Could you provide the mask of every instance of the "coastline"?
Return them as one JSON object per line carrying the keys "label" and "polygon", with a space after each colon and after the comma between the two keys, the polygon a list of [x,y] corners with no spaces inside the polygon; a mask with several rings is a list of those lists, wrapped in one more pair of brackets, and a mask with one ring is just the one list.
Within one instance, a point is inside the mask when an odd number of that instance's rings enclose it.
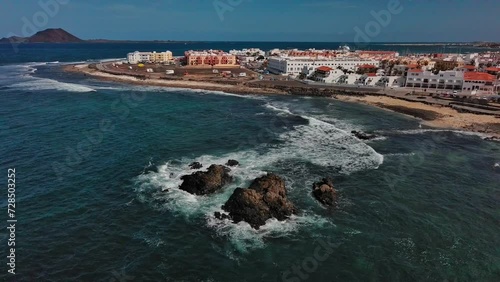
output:
{"label": "coastline", "polygon": [[201,79],[150,79],[144,80],[127,74],[113,74],[92,68],[87,64],[69,65],[63,67],[64,71],[84,74],[103,80],[128,84],[205,90],[212,91],[220,91],[228,93],[241,94],[267,95],[274,94],[331,97],[339,101],[364,104],[395,112],[421,120],[422,124],[430,127],[480,133],[491,140],[500,140],[500,116],[460,112],[453,108],[441,105],[435,105],[418,101],[411,101],[394,95],[388,96],[390,90],[385,91],[376,89],[369,90],[352,88],[348,90],[331,88],[326,89],[319,87],[309,87],[305,85],[286,86],[291,82],[271,84],[259,84],[251,81],[246,83],[228,84],[218,83]]}
{"label": "coastline", "polygon": [[419,102],[412,102],[398,99],[386,96],[371,96],[357,97],[342,95],[337,95],[336,99],[346,102],[360,103],[403,114],[421,120],[421,124],[427,126],[435,128],[448,129],[473,132],[484,134],[495,139],[500,139],[500,118],[490,115],[483,115],[468,113],[462,113],[449,107],[424,104]]}
{"label": "coastline", "polygon": [[268,94],[288,94],[283,91],[275,89],[261,88],[251,87],[243,85],[223,84],[205,81],[187,80],[175,80],[153,79],[144,80],[128,75],[118,75],[105,72],[90,68],[88,64],[81,65],[68,65],[63,67],[63,71],[81,73],[95,77],[99,79],[107,81],[127,83],[137,85],[157,86],[177,88],[198,89],[212,91],[220,91],[237,94],[259,94],[263,95]]}

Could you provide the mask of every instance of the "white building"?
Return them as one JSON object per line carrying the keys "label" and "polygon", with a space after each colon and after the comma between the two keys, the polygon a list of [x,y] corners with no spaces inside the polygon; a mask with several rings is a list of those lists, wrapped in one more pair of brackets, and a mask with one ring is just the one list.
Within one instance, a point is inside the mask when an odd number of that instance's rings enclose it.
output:
{"label": "white building", "polygon": [[334,69],[341,67],[348,70],[355,70],[359,66],[367,64],[373,65],[377,67],[380,65],[379,61],[372,60],[352,59],[323,59],[301,58],[296,58],[290,57],[286,58],[282,57],[272,57],[268,59],[268,70],[273,73],[287,75],[296,76],[303,72],[305,68],[312,70],[316,69],[317,67],[324,66]]}
{"label": "white building", "polygon": [[473,91],[478,90],[488,92],[496,92],[498,89],[499,82],[496,78],[496,76],[487,73],[479,72],[465,72],[464,75],[463,91]]}
{"label": "white building", "polygon": [[134,51],[136,52],[128,53],[127,56],[127,60],[130,64],[134,64],[147,62],[160,63],[164,63],[172,61],[173,57],[171,51],[159,52],[154,51],[152,52],[144,52]]}
{"label": "white building", "polygon": [[404,78],[400,76],[385,76],[381,71],[377,74],[373,73],[367,74],[356,74],[352,73],[350,74],[338,69],[334,69],[324,66],[322,66],[317,68],[315,72],[308,75],[309,78],[316,81],[329,84],[346,85],[359,85],[377,87],[398,87],[404,85]]}
{"label": "white building", "polygon": [[258,48],[252,48],[246,49],[247,48],[240,50],[230,50],[229,53],[230,54],[238,56],[253,56],[251,57],[265,56],[265,51],[262,50]]}
{"label": "white building", "polygon": [[131,64],[136,64],[140,62],[147,62],[149,61],[151,56],[151,52],[144,52],[134,51],[136,52],[128,53],[127,56],[127,61]]}
{"label": "white building", "polygon": [[413,69],[408,71],[405,87],[415,88],[438,89],[461,90],[464,83],[464,73],[460,71],[453,70],[447,71],[440,71],[437,75],[430,71],[424,71],[420,69]]}

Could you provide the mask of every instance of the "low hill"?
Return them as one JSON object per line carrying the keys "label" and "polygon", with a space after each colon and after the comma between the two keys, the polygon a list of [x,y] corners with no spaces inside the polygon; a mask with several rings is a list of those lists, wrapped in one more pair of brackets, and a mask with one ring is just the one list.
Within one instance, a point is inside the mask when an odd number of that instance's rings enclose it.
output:
{"label": "low hill", "polygon": [[23,37],[13,36],[8,38],[4,38],[0,39],[0,43],[60,43],[75,43],[84,42],[83,40],[75,36],[60,28],[55,29],[48,29],[41,31],[37,32],[37,33],[30,37]]}
{"label": "low hill", "polygon": [[38,32],[34,36],[29,37],[28,42],[33,43],[72,43],[83,42],[83,40],[75,36],[60,28],[56,29],[48,29]]}

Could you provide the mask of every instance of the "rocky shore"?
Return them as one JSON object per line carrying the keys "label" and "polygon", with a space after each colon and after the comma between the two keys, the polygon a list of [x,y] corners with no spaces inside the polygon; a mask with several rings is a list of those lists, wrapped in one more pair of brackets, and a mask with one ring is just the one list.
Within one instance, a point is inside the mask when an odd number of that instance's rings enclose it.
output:
{"label": "rocky shore", "polygon": [[[294,204],[288,198],[288,193],[284,179],[273,173],[269,173],[255,179],[248,188],[236,188],[222,207],[222,212],[218,211],[213,213],[218,220],[230,220],[234,223],[238,223],[243,221],[249,224],[253,228],[258,230],[262,226],[266,224],[266,221],[272,218],[282,221],[289,219],[293,214],[297,214],[298,210]],[[197,171],[189,175],[185,175],[181,177],[182,183],[178,188],[188,193],[200,196],[209,196],[219,191],[232,182],[233,178],[229,173],[231,171],[227,166],[213,164],[205,171]],[[329,178],[325,178],[318,182],[314,183],[312,193],[318,202],[327,207],[335,207],[337,202],[338,195],[333,185],[333,179]],[[240,163],[235,160],[229,160],[226,164],[236,166]],[[198,162],[193,162],[190,167],[194,165],[200,169],[204,166]]]}

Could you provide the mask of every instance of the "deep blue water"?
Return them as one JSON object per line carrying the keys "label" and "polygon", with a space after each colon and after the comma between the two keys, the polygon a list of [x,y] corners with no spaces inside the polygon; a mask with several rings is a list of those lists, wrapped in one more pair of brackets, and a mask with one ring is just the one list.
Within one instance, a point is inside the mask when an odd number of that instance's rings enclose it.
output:
{"label": "deep blue water", "polygon": [[[481,140],[480,136],[443,130],[421,129],[417,120],[367,106],[345,103],[325,98],[308,98],[289,96],[241,96],[214,92],[132,86],[103,82],[78,75],[62,73],[59,65],[31,62],[72,61],[123,56],[130,46],[95,45],[83,52],[84,45],[26,45],[14,58],[0,66],[0,166],[2,183],[6,183],[7,168],[16,168],[17,200],[16,277],[6,273],[7,233],[2,233],[1,248],[4,261],[0,279],[10,281],[500,281],[500,170],[493,165],[500,162],[500,144]],[[275,172],[285,178],[290,198],[300,210],[300,214],[285,222],[270,221],[258,232],[243,223],[237,225],[215,219],[213,215],[238,186],[246,187],[250,181],[266,172]],[[237,181],[218,194],[205,197],[190,196],[176,188],[191,161],[199,161],[206,165],[224,162],[231,158],[239,160],[242,166],[231,171]],[[339,207],[333,210],[323,208],[310,196],[312,182],[331,175],[341,196]],[[375,132],[383,137],[363,144],[348,135],[351,130]],[[149,164],[158,166],[159,173],[143,174]],[[6,191],[2,191],[2,206],[6,220]],[[229,43],[224,49],[234,48]]]}
{"label": "deep blue water", "polygon": [[260,48],[263,50],[270,50],[276,48],[290,49],[291,48],[306,49],[310,48],[323,49],[336,49],[342,45],[348,45],[354,50],[358,49],[369,50],[384,50],[397,51],[402,54],[415,53],[459,53],[493,51],[500,51],[500,49],[488,49],[469,46],[426,45],[403,43],[372,43],[365,45],[359,46],[355,43],[343,42],[199,42],[173,43],[149,43],[109,43],[105,44],[97,43],[57,44],[20,44],[16,45],[4,44],[0,44],[0,64],[26,62],[46,62],[61,61],[61,62],[98,59],[121,58],[126,57],[126,54],[137,50],[143,51],[154,50],[158,51],[165,50],[169,50],[173,52],[174,56],[183,56],[186,50],[220,49],[228,51],[232,49],[254,48]]}

